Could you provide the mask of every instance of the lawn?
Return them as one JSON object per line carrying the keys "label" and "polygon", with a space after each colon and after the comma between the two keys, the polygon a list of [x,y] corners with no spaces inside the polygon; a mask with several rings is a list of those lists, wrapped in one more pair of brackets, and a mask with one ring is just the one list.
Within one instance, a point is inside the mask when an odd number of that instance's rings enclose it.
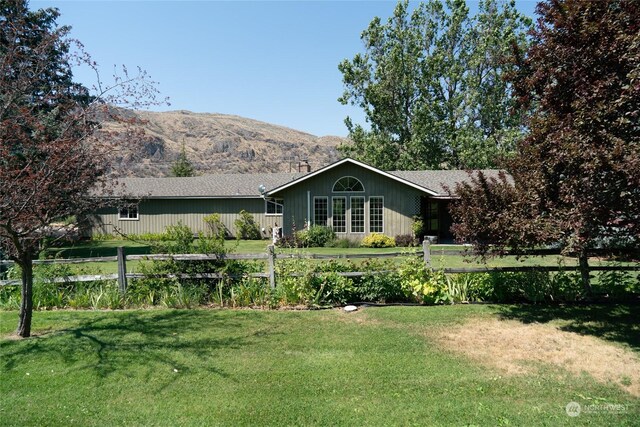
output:
{"label": "lawn", "polygon": [[[316,311],[190,310],[106,311],[65,311],[35,312],[33,339],[18,340],[8,336],[17,321],[17,312],[0,312],[0,425],[487,425],[639,425],[640,315],[638,306],[549,307],[462,305],[458,306],[365,308],[350,314],[337,310]],[[492,362],[493,345],[485,345],[480,355],[471,349],[474,339],[459,348],[450,346],[456,339],[492,324],[487,332],[506,332],[524,360],[510,360],[523,369],[514,373]],[[541,358],[528,357],[537,353],[525,346],[538,328],[560,337]],[[592,411],[569,418],[564,407],[573,401]],[[577,373],[573,364],[583,359],[603,369]],[[553,350],[575,352],[574,362],[557,363]],[[590,361],[591,354],[599,356],[600,360]]]}

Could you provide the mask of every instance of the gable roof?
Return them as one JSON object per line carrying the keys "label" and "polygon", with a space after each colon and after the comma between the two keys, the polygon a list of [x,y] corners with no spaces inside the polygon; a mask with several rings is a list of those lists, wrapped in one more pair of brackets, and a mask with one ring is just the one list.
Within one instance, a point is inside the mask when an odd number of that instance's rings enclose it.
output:
{"label": "gable roof", "polygon": [[[175,199],[184,198],[262,198],[258,187],[263,184],[266,189],[264,195],[268,196],[346,163],[356,165],[426,193],[435,198],[451,198],[446,189],[448,187],[453,190],[458,182],[469,181],[469,172],[460,170],[391,171],[387,172],[350,158],[345,158],[310,173],[286,173],[212,174],[193,177],[131,178],[118,179],[112,197]],[[499,170],[482,170],[487,177],[498,177]]]}
{"label": "gable roof", "polygon": [[[422,191],[436,198],[451,198],[446,188],[455,189],[455,183],[469,181],[470,178],[469,173],[477,173],[480,171],[450,170],[397,171],[393,171],[387,172],[353,159],[349,158],[345,158],[322,168],[316,171],[305,175],[267,191],[266,195],[271,195],[318,175],[328,170],[347,163],[350,163],[375,172],[386,177]],[[496,170],[481,170],[488,177],[497,177],[500,171]]]}
{"label": "gable roof", "polygon": [[481,171],[487,178],[498,177],[500,170],[484,169],[486,170],[474,170],[470,171],[462,170],[434,170],[412,171],[393,171],[389,173],[424,187],[429,188],[438,194],[433,197],[442,198],[450,198],[447,187],[453,192],[457,183],[463,182],[467,182],[471,179],[469,174],[476,175]]}
{"label": "gable roof", "polygon": [[372,171],[384,176],[433,195],[438,195],[434,191],[420,185],[407,180],[403,178],[353,159],[349,158],[345,158],[303,176],[288,183],[286,183],[267,192],[267,195],[271,195],[292,186],[318,175],[328,170],[347,163],[353,164]]}
{"label": "gable roof", "polygon": [[212,174],[193,177],[130,178],[118,179],[114,191],[113,197],[152,198],[257,198],[262,197],[258,187],[263,184],[268,190],[301,177],[302,173],[254,173],[252,174]]}

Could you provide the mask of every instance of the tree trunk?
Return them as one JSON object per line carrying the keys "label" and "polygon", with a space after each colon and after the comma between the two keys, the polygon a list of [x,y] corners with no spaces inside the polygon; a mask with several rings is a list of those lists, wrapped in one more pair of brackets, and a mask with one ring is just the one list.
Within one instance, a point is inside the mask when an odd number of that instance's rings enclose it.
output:
{"label": "tree trunk", "polygon": [[30,257],[26,257],[20,261],[20,265],[22,272],[22,282],[21,301],[18,327],[16,334],[22,337],[29,337],[31,330],[32,313],[33,307],[33,269],[32,260]]}
{"label": "tree trunk", "polygon": [[590,280],[588,260],[587,251],[582,251],[579,255],[579,266],[583,287],[587,295],[591,295],[592,289],[590,284]]}

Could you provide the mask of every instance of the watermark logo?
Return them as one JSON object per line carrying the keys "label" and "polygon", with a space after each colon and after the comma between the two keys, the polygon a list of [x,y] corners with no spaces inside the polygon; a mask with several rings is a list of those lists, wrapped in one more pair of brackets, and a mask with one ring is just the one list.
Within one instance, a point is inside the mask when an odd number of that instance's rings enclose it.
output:
{"label": "watermark logo", "polygon": [[573,417],[577,417],[582,414],[605,413],[612,413],[617,414],[625,412],[628,408],[622,404],[607,403],[597,404],[582,405],[577,402],[573,401],[566,404],[565,410],[568,416]]}
{"label": "watermark logo", "polygon": [[568,416],[572,417],[576,417],[580,415],[581,411],[581,405],[577,402],[571,401],[573,402],[570,402],[566,405],[565,410]]}

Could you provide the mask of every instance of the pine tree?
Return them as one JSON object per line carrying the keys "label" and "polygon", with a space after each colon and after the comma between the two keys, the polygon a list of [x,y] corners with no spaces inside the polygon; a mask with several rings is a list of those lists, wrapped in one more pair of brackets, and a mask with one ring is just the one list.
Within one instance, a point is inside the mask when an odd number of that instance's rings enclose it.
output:
{"label": "pine tree", "polygon": [[174,163],[171,169],[172,176],[177,177],[190,177],[195,175],[195,171],[193,166],[187,157],[185,148],[185,144],[183,142],[181,151],[177,159]]}

